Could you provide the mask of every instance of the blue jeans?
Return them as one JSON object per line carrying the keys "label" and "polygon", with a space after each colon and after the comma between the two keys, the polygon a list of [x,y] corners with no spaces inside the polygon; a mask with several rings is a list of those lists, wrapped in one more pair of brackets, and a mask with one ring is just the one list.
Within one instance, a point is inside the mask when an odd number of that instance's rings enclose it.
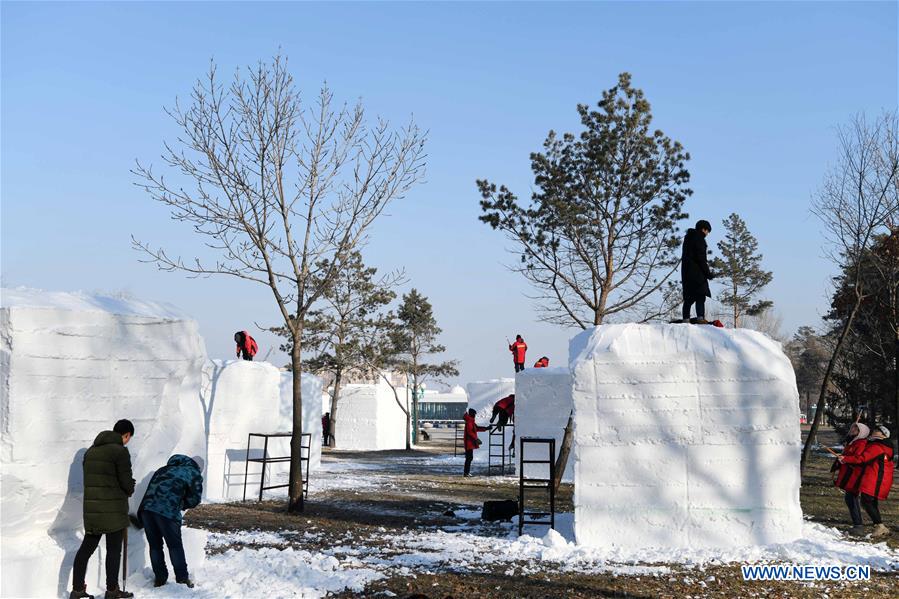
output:
{"label": "blue jeans", "polygon": [[181,524],[174,520],[153,512],[144,510],[141,515],[149,548],[150,558],[154,576],[157,582],[164,582],[169,578],[163,550],[163,542],[167,547],[177,581],[189,580],[189,576],[181,536]]}

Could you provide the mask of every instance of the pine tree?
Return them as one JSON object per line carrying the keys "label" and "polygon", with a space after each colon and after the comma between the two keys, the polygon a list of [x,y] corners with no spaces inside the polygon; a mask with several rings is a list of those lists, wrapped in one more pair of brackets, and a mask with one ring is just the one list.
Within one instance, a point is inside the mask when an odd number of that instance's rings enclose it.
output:
{"label": "pine tree", "polygon": [[716,244],[723,257],[712,260],[712,268],[718,271],[720,282],[725,286],[718,298],[719,302],[732,308],[733,326],[739,328],[741,317],[759,315],[774,304],[768,300],[753,300],[773,278],[772,272],[763,270],[761,264],[763,256],[757,253],[758,249],[757,239],[749,232],[745,222],[734,212],[724,221],[725,237]]}
{"label": "pine tree", "polygon": [[676,224],[687,216],[682,207],[692,192],[687,186],[690,176],[686,166],[690,156],[683,146],[654,126],[651,107],[642,90],[633,86],[630,73],[621,73],[615,86],[605,91],[596,106],[577,105],[582,130],[576,133],[548,133],[541,152],[531,153],[531,168],[534,175],[533,194],[521,199],[506,186],[478,179],[482,212],[478,219],[507,236],[521,260],[510,268],[521,274],[536,288],[540,318],[551,323],[583,328],[604,323],[607,317],[640,314],[644,320],[654,312],[651,308],[678,267],[680,242]]}
{"label": "pine tree", "polygon": [[414,288],[407,294],[403,295],[402,303],[397,311],[395,327],[391,335],[392,344],[396,353],[394,368],[412,379],[413,403],[416,418],[414,424],[417,439],[419,434],[418,421],[418,409],[419,397],[422,385],[428,377],[458,376],[457,361],[448,361],[437,363],[424,362],[428,357],[443,353],[446,348],[437,342],[437,338],[442,331],[437,324],[430,302]]}

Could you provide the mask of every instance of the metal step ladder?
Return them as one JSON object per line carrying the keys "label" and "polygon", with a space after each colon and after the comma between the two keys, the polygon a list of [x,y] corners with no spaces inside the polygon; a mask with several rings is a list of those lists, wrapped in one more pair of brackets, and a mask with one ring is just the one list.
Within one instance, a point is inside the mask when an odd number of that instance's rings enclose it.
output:
{"label": "metal step ladder", "polygon": [[[515,449],[513,444],[511,449],[507,449],[507,443],[511,443],[514,438],[514,424],[509,424],[503,425],[495,425],[490,428],[488,440],[488,477],[495,474],[504,475],[511,470],[514,464]],[[511,429],[507,435],[506,429]]]}
{"label": "metal step ladder", "polygon": [[[556,442],[554,438],[521,437],[519,441],[519,519],[518,532],[521,536],[524,524],[547,525],[551,528],[555,529],[555,508]],[[549,511],[527,510],[525,503],[527,497],[533,490],[542,490],[548,494],[548,503]]]}

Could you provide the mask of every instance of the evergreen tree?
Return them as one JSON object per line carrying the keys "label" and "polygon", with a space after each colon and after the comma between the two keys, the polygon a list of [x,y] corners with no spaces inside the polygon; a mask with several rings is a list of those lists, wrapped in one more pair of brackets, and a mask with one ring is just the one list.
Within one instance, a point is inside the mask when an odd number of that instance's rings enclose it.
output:
{"label": "evergreen tree", "polygon": [[446,348],[436,341],[442,331],[438,326],[430,303],[427,298],[414,289],[407,294],[403,295],[401,304],[396,313],[396,324],[390,335],[395,354],[393,365],[394,369],[412,379],[413,403],[416,418],[414,424],[417,439],[419,429],[417,416],[419,399],[423,382],[432,377],[457,376],[456,360],[433,363],[427,362],[428,357],[444,353]]}
{"label": "evergreen tree", "polygon": [[[339,417],[339,399],[342,382],[348,374],[371,374],[370,356],[363,355],[363,348],[376,329],[386,329],[390,327],[389,315],[384,314],[384,309],[397,295],[390,289],[399,281],[398,273],[376,279],[377,269],[365,266],[361,254],[357,251],[351,253],[338,265],[336,279],[327,288],[323,296],[322,307],[309,312],[306,319],[304,344],[310,358],[302,360],[303,368],[319,375],[325,375],[326,381],[331,381],[330,433],[337,445],[340,441],[335,434]],[[270,330],[288,339],[280,348],[289,354],[292,350],[289,332],[286,327],[278,327]],[[328,270],[329,264],[319,264],[320,270]]]}
{"label": "evergreen tree", "polygon": [[[899,373],[896,366],[899,353],[899,230],[887,235],[876,236],[873,247],[864,253],[860,264],[847,261],[837,282],[837,287],[831,303],[832,309],[827,318],[833,325],[833,335],[848,323],[849,327],[842,354],[835,367],[827,395],[828,415],[840,431],[847,429],[860,412],[864,412],[864,420],[869,423],[884,423],[892,430],[899,421]],[[855,304],[853,280],[857,275],[866,281],[865,292],[851,320]]]}
{"label": "evergreen tree", "polygon": [[761,266],[762,255],[757,253],[758,244],[755,238],[749,231],[745,222],[734,212],[724,221],[725,237],[716,244],[723,257],[714,259],[711,265],[719,274],[719,279],[725,287],[718,298],[719,302],[732,308],[733,326],[739,328],[741,317],[745,315],[753,316],[760,314],[774,304],[768,300],[753,300],[772,279],[772,272],[763,270]]}
{"label": "evergreen tree", "polygon": [[530,154],[535,190],[529,200],[522,201],[506,187],[483,180],[476,181],[482,198],[480,220],[505,234],[514,244],[521,261],[514,268],[538,289],[539,308],[545,321],[579,328],[602,324],[608,316],[629,314],[645,320],[653,315],[645,312],[663,292],[665,284],[678,267],[680,241],[677,229],[678,221],[687,217],[682,206],[692,192],[687,186],[690,176],[685,164],[690,158],[683,146],[652,126],[651,106],[641,90],[632,86],[630,73],[621,73],[615,86],[605,91],[596,106],[577,105],[582,127],[580,134],[549,132],[541,151]]}
{"label": "evergreen tree", "polygon": [[826,338],[818,334],[811,326],[801,326],[789,342],[785,344],[785,350],[793,366],[796,377],[797,388],[799,392],[801,404],[804,408],[805,413],[809,416],[813,395],[819,391],[829,355],[829,350]]}

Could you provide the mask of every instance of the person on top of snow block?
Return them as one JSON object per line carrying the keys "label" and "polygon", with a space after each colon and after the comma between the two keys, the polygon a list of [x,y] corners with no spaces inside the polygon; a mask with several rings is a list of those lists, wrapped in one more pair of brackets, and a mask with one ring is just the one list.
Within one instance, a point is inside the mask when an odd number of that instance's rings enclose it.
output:
{"label": "person on top of snow block", "polygon": [[132,593],[120,590],[117,581],[125,530],[129,525],[128,510],[128,499],[133,493],[135,488],[129,451],[125,447],[134,434],[134,426],[129,420],[123,419],[115,423],[113,430],[99,433],[92,445],[85,453],[83,460],[84,494],[83,509],[85,536],[74,558],[73,573],[73,588],[69,599],[94,599],[86,590],[86,574],[89,559],[97,548],[102,535],[106,537],[106,587],[105,599],[120,599],[133,597]]}
{"label": "person on top of snow block", "polygon": [[494,404],[492,415],[490,421],[491,425],[498,417],[497,427],[502,427],[507,425],[510,420],[514,420],[514,415],[515,395],[511,394],[501,399]]}
{"label": "person on top of snow block", "polygon": [[[708,280],[715,278],[708,265],[706,238],[712,229],[710,223],[705,220],[699,220],[694,229],[688,229],[683,241],[682,252],[681,270],[683,297],[682,322],[689,322],[697,324],[707,324],[705,317],[705,297],[711,297]],[[691,320],[690,315],[692,304],[696,305],[696,318]]]}
{"label": "person on top of snow block", "polygon": [[473,458],[473,451],[479,448],[481,442],[477,434],[479,431],[483,432],[489,430],[488,427],[478,426],[475,421],[476,412],[472,407],[462,416],[465,423],[464,436],[465,461],[464,468],[464,477],[471,477],[470,469]]}
{"label": "person on top of snow block", "polygon": [[252,361],[258,350],[258,346],[253,337],[249,335],[247,331],[240,331],[234,334],[234,339],[237,345],[236,352],[237,357],[241,357],[245,360]]}
{"label": "person on top of snow block", "polygon": [[156,470],[152,477],[139,507],[137,517],[138,522],[145,530],[156,587],[164,586],[169,578],[162,545],[167,546],[170,558],[175,572],[176,582],[190,588],[194,586],[189,576],[181,535],[182,510],[193,508],[201,503],[203,484],[202,470],[196,459],[180,454],[176,454],[170,457],[166,465]]}
{"label": "person on top of snow block", "polygon": [[525,370],[524,362],[527,349],[527,345],[524,341],[521,335],[516,335],[516,339],[515,342],[509,345],[509,349],[512,353],[516,373]]}
{"label": "person on top of snow block", "polygon": [[549,366],[549,358],[545,356],[543,356],[535,363],[534,368],[544,368]]}
{"label": "person on top of snow block", "polygon": [[[837,472],[834,481],[835,486],[844,491],[844,498],[849,511],[852,524],[851,534],[860,536],[864,533],[859,494],[859,488],[861,477],[862,467],[842,463],[839,459],[835,459],[831,472]],[[869,427],[862,423],[853,423],[849,431],[849,437],[844,444],[842,456],[856,456],[861,455],[867,444],[867,438],[870,432]]]}
{"label": "person on top of snow block", "polygon": [[890,431],[883,425],[874,427],[868,438],[867,443],[863,451],[858,455],[841,455],[838,459],[842,464],[861,465],[862,467],[858,488],[862,506],[871,519],[874,525],[871,537],[876,538],[890,535],[890,529],[882,523],[878,501],[887,499],[893,481],[894,469],[894,464],[892,460],[894,452],[892,444],[889,440]]}

